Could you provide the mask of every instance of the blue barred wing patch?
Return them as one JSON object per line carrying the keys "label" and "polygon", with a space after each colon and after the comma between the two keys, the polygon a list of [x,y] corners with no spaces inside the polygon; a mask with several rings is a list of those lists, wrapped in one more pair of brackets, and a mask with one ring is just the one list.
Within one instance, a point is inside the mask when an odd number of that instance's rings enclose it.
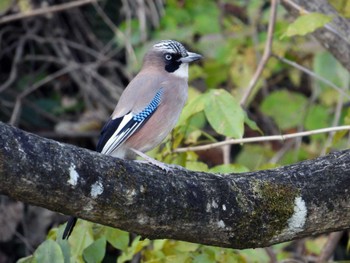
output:
{"label": "blue barred wing patch", "polygon": [[111,154],[118,149],[119,146],[123,143],[133,134],[139,129],[143,126],[156,110],[161,102],[163,91],[162,87],[156,94],[150,103],[140,112],[136,114],[130,112],[122,117],[115,119],[110,119],[106,124],[102,131],[98,144],[97,150],[105,154]]}
{"label": "blue barred wing patch", "polygon": [[133,116],[133,120],[139,122],[140,122],[148,118],[157,108],[160,103],[163,90],[161,88],[156,94],[152,101],[151,102],[144,110],[137,114]]}

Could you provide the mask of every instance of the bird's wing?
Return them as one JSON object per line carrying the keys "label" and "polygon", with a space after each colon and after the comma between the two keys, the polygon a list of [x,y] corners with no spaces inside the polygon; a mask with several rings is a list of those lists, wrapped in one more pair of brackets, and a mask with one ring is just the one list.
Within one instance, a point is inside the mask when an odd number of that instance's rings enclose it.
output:
{"label": "bird's wing", "polygon": [[162,96],[163,92],[163,88],[160,88],[156,93],[154,97],[144,109],[137,113],[130,112],[121,117],[115,118],[116,119],[111,118],[105,125],[102,130],[99,141],[97,145],[97,151],[108,155],[112,154],[115,150],[133,134],[139,129],[141,128],[157,109],[161,101]]}

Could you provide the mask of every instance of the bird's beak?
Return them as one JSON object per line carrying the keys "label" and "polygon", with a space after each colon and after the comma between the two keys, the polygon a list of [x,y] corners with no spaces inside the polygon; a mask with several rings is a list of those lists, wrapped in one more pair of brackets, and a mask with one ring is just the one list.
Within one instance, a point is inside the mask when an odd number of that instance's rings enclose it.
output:
{"label": "bird's beak", "polygon": [[184,63],[188,63],[201,59],[203,56],[199,54],[191,52],[187,52],[188,56],[186,57],[181,58],[178,60]]}

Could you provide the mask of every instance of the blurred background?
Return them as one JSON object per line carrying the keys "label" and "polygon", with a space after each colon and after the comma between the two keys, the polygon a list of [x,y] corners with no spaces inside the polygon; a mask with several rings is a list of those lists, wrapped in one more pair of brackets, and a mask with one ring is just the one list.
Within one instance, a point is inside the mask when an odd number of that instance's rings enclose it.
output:
{"label": "blurred background", "polygon": [[[124,88],[141,67],[143,54],[154,43],[163,39],[173,39],[183,43],[189,50],[202,54],[205,59],[190,66],[189,101],[177,126],[167,140],[150,154],[163,162],[179,164],[193,170],[227,173],[271,168],[317,157],[330,151],[349,147],[349,139],[346,132],[313,135],[292,140],[243,144],[203,150],[189,150],[185,147],[210,144],[230,138],[252,137],[283,134],[349,124],[349,72],[311,36],[294,36],[288,30],[294,19],[282,5],[278,4],[272,39],[272,52],[260,76],[249,90],[252,80],[268,40],[268,28],[272,10],[270,1],[191,0],[134,0],[80,0],[74,1],[52,0],[0,0],[0,121],[48,138],[94,150],[102,126],[113,110]],[[71,243],[69,259],[75,262],[125,262],[314,262],[323,252],[323,247],[330,241],[338,244],[335,258],[345,259],[348,246],[348,233],[337,233],[334,240],[324,235],[277,245],[267,249],[243,250],[223,249],[168,240],[149,243],[130,237],[127,233],[117,230],[101,244],[101,236],[95,233],[106,231],[103,227],[84,222],[79,227],[92,236],[85,239],[80,251]],[[47,237],[55,238],[57,227],[68,218],[42,208],[35,207],[0,196],[0,262],[13,262],[22,257],[30,256],[20,262],[32,262],[32,255]],[[343,1],[333,1],[334,10],[342,10],[340,16],[350,16],[350,5]],[[90,259],[87,255],[92,244],[94,254],[100,257]]]}

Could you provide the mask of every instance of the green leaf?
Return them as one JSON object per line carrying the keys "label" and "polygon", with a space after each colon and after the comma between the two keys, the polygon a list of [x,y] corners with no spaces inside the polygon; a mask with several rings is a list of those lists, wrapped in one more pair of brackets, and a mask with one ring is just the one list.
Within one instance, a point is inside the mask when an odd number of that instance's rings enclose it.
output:
{"label": "green leaf", "polygon": [[37,262],[47,262],[64,263],[64,259],[63,254],[59,245],[54,241],[50,239],[48,239],[40,245],[34,253],[34,256]]}
{"label": "green leaf", "polygon": [[244,256],[249,259],[249,262],[269,262],[270,259],[269,258],[267,254],[263,249],[259,248],[255,249],[249,249],[241,250],[240,252],[241,256]]}
{"label": "green leaf", "polygon": [[213,258],[209,257],[211,256],[207,254],[200,254],[194,257],[192,262],[195,263],[210,263],[215,262]]}
{"label": "green leaf", "polygon": [[332,5],[338,12],[340,15],[348,19],[350,18],[350,1],[345,1],[333,0],[329,0],[328,3]]}
{"label": "green leaf", "polygon": [[268,163],[269,159],[273,156],[274,156],[275,152],[270,149],[269,146],[265,145],[260,145],[246,144],[242,149],[236,159],[236,162],[246,167],[251,170],[255,170],[261,167],[261,165]]}
{"label": "green leaf", "polygon": [[305,127],[307,130],[311,130],[316,129],[328,127],[330,119],[330,114],[329,109],[321,105],[312,105],[308,111],[306,116],[305,123]]}
{"label": "green leaf", "polygon": [[242,165],[238,164],[221,164],[223,165],[218,165],[210,169],[209,168],[209,172],[214,173],[228,174],[229,173],[237,173],[248,172],[249,170],[248,168]]}
{"label": "green leaf", "polygon": [[32,255],[25,257],[18,260],[16,263],[35,263],[37,262],[34,256]]}
{"label": "green leaf", "polygon": [[10,0],[4,0],[0,1],[0,13],[2,13],[6,11],[10,8],[13,2]]}
{"label": "green leaf", "polygon": [[262,112],[267,115],[273,118],[279,128],[283,130],[295,127],[298,125],[300,125],[303,120],[304,116],[304,111],[307,101],[306,97],[300,94],[294,92],[290,92],[285,90],[277,91],[272,93],[267,97],[263,100],[261,107]]}
{"label": "green leaf", "polygon": [[[348,71],[328,52],[322,52],[320,53],[316,53],[313,62],[313,69],[315,73],[321,76],[345,91],[346,93],[350,82],[350,75]],[[318,80],[314,80],[314,84],[316,91],[321,92],[320,97],[322,103],[328,105],[334,105],[338,101],[338,97],[339,91],[334,89],[327,83]]]}
{"label": "green leaf", "polygon": [[205,94],[200,94],[186,105],[183,110],[179,120],[177,124],[177,126],[182,125],[192,116],[197,113],[203,111],[205,107]]}
{"label": "green leaf", "polygon": [[240,106],[238,102],[231,94],[226,91],[222,89],[212,90],[205,94],[205,114],[210,124],[217,133],[230,137],[237,138],[242,138],[244,130],[244,112]]}
{"label": "green leaf", "polygon": [[107,241],[114,247],[123,251],[126,251],[128,247],[129,243],[129,238],[130,234],[129,233],[115,228],[107,227],[105,228]]}
{"label": "green leaf", "polygon": [[56,241],[59,245],[61,249],[63,255],[64,261],[65,262],[70,262],[70,247],[68,242],[66,241],[68,240],[60,240],[61,238],[59,237],[57,241]]}
{"label": "green leaf", "polygon": [[[202,15],[197,15],[195,20],[194,21],[194,30],[198,33],[202,35],[205,34],[215,33],[219,33],[220,31],[220,26],[218,22],[218,19],[212,19],[212,17],[217,17],[217,14],[208,14],[207,12],[205,13],[200,14]],[[210,10],[216,10],[218,9],[214,8]]]}
{"label": "green leaf", "polygon": [[[345,130],[341,131],[335,132],[334,137],[333,135],[332,145],[335,145],[339,143],[344,137],[348,132],[347,130]],[[345,125],[349,125],[350,123],[350,109],[348,108],[344,114],[344,119],[343,124]]]}
{"label": "green leaf", "polygon": [[198,140],[202,134],[202,131],[200,130],[195,130],[188,134],[188,135],[185,142],[187,144],[194,144],[198,142]]}
{"label": "green leaf", "polygon": [[251,129],[255,131],[257,131],[261,134],[263,134],[263,133],[259,127],[257,126],[256,122],[250,119],[245,111],[244,112],[244,123]]}
{"label": "green leaf", "polygon": [[343,130],[345,131],[341,131],[335,132],[335,133],[333,137],[332,144],[332,146],[335,145],[341,141],[345,136],[348,132],[347,130]]}
{"label": "green leaf", "polygon": [[215,256],[216,258],[216,251],[221,248],[218,248],[210,246],[205,246],[201,248],[201,253],[193,258],[193,263],[197,263],[216,262]]}
{"label": "green leaf", "polygon": [[183,252],[190,252],[194,251],[198,249],[200,245],[195,243],[193,243],[182,241],[177,241],[176,243],[176,247],[174,248],[178,251]]}
{"label": "green leaf", "polygon": [[247,263],[247,262],[244,257],[239,254],[235,250],[231,249],[227,249],[217,248],[215,252],[216,263],[217,262],[228,262],[243,263]]}
{"label": "green leaf", "polygon": [[194,161],[187,161],[186,164],[186,168],[193,171],[199,171],[204,172],[208,171],[208,167],[207,164],[203,163],[204,162]]}
{"label": "green leaf", "polygon": [[308,14],[302,15],[297,18],[293,23],[289,25],[286,31],[280,38],[295,36],[295,35],[299,35],[303,36],[309,33],[313,32],[317,29],[322,27],[329,22],[334,18],[331,16],[320,13],[310,13]]}
{"label": "green leaf", "polygon": [[71,261],[75,261],[82,262],[82,256],[84,249],[91,245],[94,241],[92,230],[93,223],[83,220],[78,220],[70,237],[68,241],[71,246]]}
{"label": "green leaf", "polygon": [[204,71],[207,72],[207,76],[205,79],[205,81],[208,87],[212,88],[216,87],[227,80],[229,75],[229,67],[225,66],[223,68],[223,63],[218,62],[220,61],[213,60],[209,60],[205,62],[204,67]]}
{"label": "green leaf", "polygon": [[212,1],[201,1],[201,4],[196,3],[193,1],[191,1],[193,5],[189,4],[186,6],[188,9],[192,14],[193,23],[194,29],[195,32],[201,35],[208,34],[219,33],[220,31],[220,27],[219,20],[217,19],[213,19],[213,17],[218,17],[219,15],[219,10],[217,7],[216,3]]}
{"label": "green leaf", "polygon": [[128,261],[130,261],[134,256],[135,255],[142,250],[142,249],[150,244],[150,240],[148,239],[141,240],[141,236],[137,236],[133,241],[130,247],[128,247],[126,251],[125,251],[118,257],[117,262],[118,263],[122,263]]}
{"label": "green leaf", "polygon": [[320,255],[321,251],[322,253],[322,248],[324,247],[327,242],[327,237],[325,236],[319,236],[319,237],[311,239],[307,239],[305,243],[306,248],[308,252],[310,252],[314,255]]}
{"label": "green leaf", "polygon": [[191,82],[193,80],[200,78],[205,78],[205,74],[203,68],[196,64],[195,64],[190,67],[189,68],[189,82]]}
{"label": "green leaf", "polygon": [[[311,156],[310,158],[310,152],[307,151],[302,147],[295,151],[287,151],[281,159],[280,158],[279,164],[282,165],[287,165],[295,163],[299,161],[306,160],[312,158]],[[315,136],[314,134],[313,136]]]}
{"label": "green leaf", "polygon": [[153,261],[149,261],[152,262],[158,262],[175,263],[180,263],[193,262],[189,259],[189,255],[185,253],[180,253],[178,254],[166,256],[163,260]]}
{"label": "green leaf", "polygon": [[203,132],[203,129],[206,124],[207,124],[207,120],[203,111],[200,112],[193,115],[188,119],[187,118],[186,124],[181,127],[180,131],[184,137],[188,137],[193,131],[200,130]]}
{"label": "green leaf", "polygon": [[106,239],[105,237],[101,237],[101,238],[95,241],[83,251],[83,256],[84,260],[88,263],[93,263],[102,262],[103,259],[105,255],[106,247]]}

